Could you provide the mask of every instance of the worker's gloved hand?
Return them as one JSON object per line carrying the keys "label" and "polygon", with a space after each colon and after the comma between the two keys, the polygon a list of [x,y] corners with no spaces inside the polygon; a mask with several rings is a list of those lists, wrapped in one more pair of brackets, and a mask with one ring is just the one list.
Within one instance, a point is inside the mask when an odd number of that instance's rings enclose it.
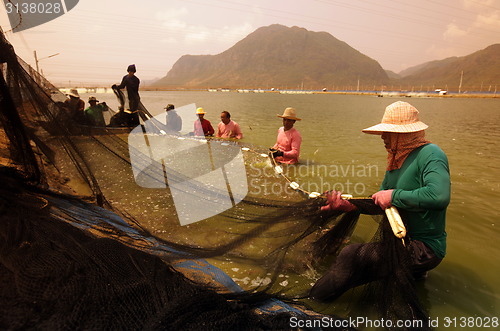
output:
{"label": "worker's gloved hand", "polygon": [[377,205],[378,205],[384,210],[392,206],[391,202],[392,198],[393,189],[389,189],[391,190],[383,190],[376,193],[372,195],[372,198]]}
{"label": "worker's gloved hand", "polygon": [[283,152],[278,150],[278,151],[273,152],[273,156],[274,158],[283,156],[284,154]]}
{"label": "worker's gloved hand", "polygon": [[341,192],[337,191],[331,191],[327,192],[327,201],[326,205],[321,207],[321,211],[337,211],[348,212],[356,209],[356,207],[347,200],[341,198]]}
{"label": "worker's gloved hand", "polygon": [[275,158],[281,156],[283,156],[283,152],[282,151],[271,148],[270,147],[270,152],[269,152],[272,157]]}
{"label": "worker's gloved hand", "polygon": [[117,85],[115,84],[114,84],[110,87],[113,89],[117,89]]}

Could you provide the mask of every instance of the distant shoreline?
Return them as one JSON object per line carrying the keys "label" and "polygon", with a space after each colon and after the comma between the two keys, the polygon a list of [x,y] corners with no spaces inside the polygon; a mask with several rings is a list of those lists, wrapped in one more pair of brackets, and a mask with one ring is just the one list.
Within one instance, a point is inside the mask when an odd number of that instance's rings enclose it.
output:
{"label": "distant shoreline", "polygon": [[[155,87],[147,86],[140,88],[140,91],[159,91],[188,92],[195,92],[206,91],[216,93],[264,93],[287,94],[325,94],[348,95],[366,95],[390,98],[449,98],[500,98],[500,93],[491,93],[477,92],[459,93],[453,92],[442,94],[435,92],[379,91],[331,91],[309,90],[291,90],[247,89],[237,89],[221,88],[217,89],[203,88],[177,88]],[[66,93],[71,89],[77,89],[79,93],[112,93],[112,89],[107,87],[65,87],[59,89],[61,92]]]}

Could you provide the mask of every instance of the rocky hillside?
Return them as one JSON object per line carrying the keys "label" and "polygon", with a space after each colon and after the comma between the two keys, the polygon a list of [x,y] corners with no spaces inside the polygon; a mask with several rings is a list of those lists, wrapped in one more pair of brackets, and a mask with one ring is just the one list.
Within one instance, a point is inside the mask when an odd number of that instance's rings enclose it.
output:
{"label": "rocky hillside", "polygon": [[293,89],[303,87],[309,89],[333,88],[338,89],[356,86],[358,79],[364,84],[386,84],[389,80],[388,76],[379,63],[325,32],[313,32],[297,27],[287,27],[280,25],[272,25],[265,27],[261,27],[237,43],[229,49],[217,55],[184,55],[175,64],[165,77],[156,82],[154,86],[171,87],[234,87],[257,88],[286,88]]}
{"label": "rocky hillside", "polygon": [[433,86],[450,90],[458,90],[462,78],[462,91],[471,90],[480,91],[478,90],[487,91],[496,85],[500,89],[500,44],[494,44],[484,49],[463,57],[453,57],[438,61],[434,61],[425,63],[416,67],[410,68],[400,73],[402,83],[416,85]]}

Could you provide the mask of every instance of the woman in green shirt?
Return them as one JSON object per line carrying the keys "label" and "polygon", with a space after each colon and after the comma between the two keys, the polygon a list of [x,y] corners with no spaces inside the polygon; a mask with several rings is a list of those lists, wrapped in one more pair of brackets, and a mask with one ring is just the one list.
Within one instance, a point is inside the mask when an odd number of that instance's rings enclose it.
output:
{"label": "woman in green shirt", "polygon": [[[425,139],[425,130],[428,126],[419,120],[418,110],[407,102],[399,101],[389,105],[386,109],[381,123],[363,130],[364,133],[381,135],[388,153],[387,169],[380,191],[372,195],[373,200],[384,210],[392,206],[397,207],[406,224],[407,233],[412,259],[410,267],[415,278],[425,276],[427,271],[436,267],[444,257],[446,252],[446,240],[445,223],[446,209],[450,200],[450,177],[447,157],[440,148]],[[340,252],[335,262],[324,276],[311,288],[311,297],[320,300],[334,299],[353,287],[384,277],[383,268],[377,268],[385,258],[380,254],[380,243],[350,244]],[[329,195],[327,204],[321,210],[350,211],[357,208],[346,200],[341,199],[339,191]]]}

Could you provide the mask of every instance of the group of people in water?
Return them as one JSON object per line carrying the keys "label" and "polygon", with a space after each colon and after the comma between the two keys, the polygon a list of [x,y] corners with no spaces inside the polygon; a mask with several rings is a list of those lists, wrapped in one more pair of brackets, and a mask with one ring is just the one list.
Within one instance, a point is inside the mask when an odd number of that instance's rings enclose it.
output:
{"label": "group of people in water", "polygon": [[[373,202],[383,210],[393,207],[397,207],[406,224],[407,238],[407,248],[411,257],[409,264],[410,272],[415,279],[425,279],[428,271],[439,265],[446,253],[446,240],[445,221],[447,207],[450,201],[451,184],[447,157],[439,147],[425,138],[425,130],[429,127],[419,120],[419,111],[408,102],[397,101],[386,107],[381,123],[362,130],[364,133],[380,136],[388,153],[386,174],[379,191],[372,195]],[[388,268],[378,268],[389,258],[383,255],[384,249],[382,243],[348,244],[340,253],[328,271],[312,287],[310,297],[322,301],[335,299],[350,289],[387,276]],[[293,165],[299,162],[300,149],[302,140],[301,135],[294,125],[297,121],[301,121],[294,108],[288,107],[277,117],[282,118],[283,126],[279,128],[276,142],[269,152],[278,163]],[[357,207],[342,197],[342,192],[325,192],[327,202],[320,210],[325,213],[353,212]],[[239,125],[230,119],[229,113],[223,111],[218,128],[217,137],[238,138],[242,137]],[[195,131],[200,135],[213,135],[215,131],[208,120],[204,119],[205,111],[199,107],[197,113],[200,120],[195,126]]]}
{"label": "group of people in water", "polygon": [[89,97],[88,101],[89,107],[85,108],[85,103],[80,97],[76,89],[71,89],[67,94],[68,97],[63,104],[64,107],[71,121],[79,124],[92,126],[101,127],[106,125],[103,113],[109,109],[105,102],[101,103],[93,96]]}
{"label": "group of people in water", "polygon": [[[381,123],[363,130],[367,134],[379,135],[382,139],[388,154],[386,174],[379,191],[372,195],[374,202],[384,210],[392,206],[397,207],[406,223],[409,242],[408,248],[412,252],[411,271],[416,279],[423,277],[440,263],[446,252],[446,237],[445,224],[446,210],[450,200],[450,174],[446,155],[439,147],[425,139],[425,131],[428,126],[419,120],[419,111],[407,102],[397,101],[386,108]],[[341,295],[349,289],[383,277],[377,266],[386,258],[378,253],[380,246],[375,243],[368,244],[349,244],[342,250],[330,269],[312,288],[310,297],[320,300],[331,300]],[[288,107],[277,117],[282,118],[283,126],[279,128],[276,142],[270,149],[270,153],[277,162],[293,165],[299,161],[300,150],[302,139],[294,124],[301,119],[294,108]],[[238,123],[231,119],[230,112],[222,111],[216,133],[209,120],[204,118],[206,113],[203,108],[198,108],[192,134],[196,136],[213,136],[221,138],[240,139],[244,136]],[[73,117],[96,126],[105,126],[102,113],[107,107],[105,103],[99,103],[95,97],[89,97],[89,106],[86,110],[75,89],[68,94],[67,106],[74,110]],[[127,88],[130,108],[127,113],[133,118],[125,122],[129,126],[139,121],[137,114],[140,100],[138,92],[139,80],[135,75],[135,66],[131,64],[128,68],[128,75],[124,77],[120,85],[113,85],[114,89]],[[328,192],[326,203],[321,210],[326,213],[331,212],[350,212],[357,208],[348,201],[342,198],[341,192]],[[167,114],[166,129],[171,132],[179,132],[182,128],[182,118],[176,113],[174,105],[170,104],[165,107]]]}
{"label": "group of people in water", "polygon": [[[116,94],[120,89],[126,89],[129,102],[129,108],[125,109],[124,105],[120,105],[119,111],[111,117],[110,122],[107,126],[112,127],[134,127],[139,125],[140,98],[139,93],[140,79],[135,75],[136,69],[134,64],[128,66],[127,70],[128,74],[123,77],[119,85],[114,84],[112,87]],[[101,103],[93,96],[90,96],[88,101],[90,106],[85,109],[85,103],[80,98],[77,89],[71,89],[67,94],[68,98],[64,103],[64,107],[71,121],[79,124],[100,127],[106,126],[103,113],[109,109],[105,102]],[[232,120],[229,111],[223,111],[220,116],[221,121],[218,125],[216,134],[211,124],[204,116],[207,113],[201,107],[196,110],[196,114],[198,118],[194,123],[192,134],[196,136],[214,136],[221,138],[241,139],[243,136],[239,124]],[[164,128],[166,132],[173,133],[182,131],[182,119],[177,113],[174,105],[169,104],[164,108],[167,113],[166,123]]]}
{"label": "group of people in water", "polygon": [[216,133],[209,120],[205,119],[204,116],[206,113],[202,107],[196,109],[196,114],[198,117],[194,124],[194,129],[193,133],[197,136],[208,136],[206,137],[214,136],[218,138],[243,139],[243,135],[239,124],[231,119],[231,114],[227,111],[222,111],[220,115],[221,122],[218,124]]}

